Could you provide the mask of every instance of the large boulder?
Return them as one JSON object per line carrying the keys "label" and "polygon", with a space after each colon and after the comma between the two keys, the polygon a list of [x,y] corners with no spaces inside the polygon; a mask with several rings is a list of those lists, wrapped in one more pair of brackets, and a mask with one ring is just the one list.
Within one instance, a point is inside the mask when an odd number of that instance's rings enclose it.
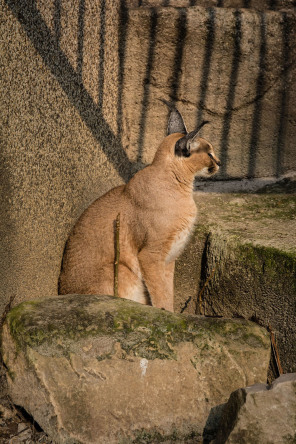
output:
{"label": "large boulder", "polygon": [[62,443],[107,443],[130,442],[145,438],[145,442],[155,442],[160,439],[171,439],[200,438],[210,411],[214,406],[226,402],[231,392],[243,386],[266,381],[267,370],[270,352],[268,332],[255,324],[241,319],[235,320],[175,314],[133,302],[109,296],[71,295],[22,303],[9,313],[3,331],[3,354],[8,373],[9,393],[14,403],[24,408],[54,441]]}
{"label": "large boulder", "polygon": [[223,444],[227,442],[229,444],[258,444],[284,444],[295,443],[296,437],[296,373],[281,375],[270,387],[264,384],[257,384],[253,386],[240,389],[231,394],[230,398],[223,411],[221,421],[221,426],[216,437],[215,444]]}

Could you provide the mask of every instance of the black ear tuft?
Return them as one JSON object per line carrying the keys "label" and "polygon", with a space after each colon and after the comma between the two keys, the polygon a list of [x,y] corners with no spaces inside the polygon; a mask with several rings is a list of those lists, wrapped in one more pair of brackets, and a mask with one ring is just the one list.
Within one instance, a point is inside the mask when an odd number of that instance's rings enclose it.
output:
{"label": "black ear tuft", "polygon": [[190,152],[187,146],[187,140],[186,136],[184,136],[177,141],[175,145],[175,155],[181,157],[188,157],[190,156]]}
{"label": "black ear tuft", "polygon": [[181,114],[175,106],[174,104],[169,102],[164,99],[160,99],[161,101],[167,105],[170,109],[170,114],[168,122],[167,130],[167,134],[169,135],[175,133],[180,133],[187,134],[187,130],[182,116]]}
{"label": "black ear tuft", "polygon": [[207,121],[203,121],[195,130],[187,134],[187,140],[193,140],[196,136],[203,126],[211,122]]}

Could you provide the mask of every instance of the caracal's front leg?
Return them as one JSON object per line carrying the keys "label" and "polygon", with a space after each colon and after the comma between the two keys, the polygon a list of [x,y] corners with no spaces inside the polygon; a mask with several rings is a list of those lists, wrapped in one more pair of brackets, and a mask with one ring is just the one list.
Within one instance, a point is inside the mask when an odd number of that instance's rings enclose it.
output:
{"label": "caracal's front leg", "polygon": [[150,296],[152,305],[158,308],[163,308],[169,311],[174,312],[174,261],[166,265],[164,258],[159,254],[152,252],[147,249],[143,249],[139,254],[139,260],[143,277]]}

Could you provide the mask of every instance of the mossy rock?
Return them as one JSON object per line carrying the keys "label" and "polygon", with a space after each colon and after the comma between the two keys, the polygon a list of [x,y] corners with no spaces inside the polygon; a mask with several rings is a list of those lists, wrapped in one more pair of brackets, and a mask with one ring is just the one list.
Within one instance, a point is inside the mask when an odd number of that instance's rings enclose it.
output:
{"label": "mossy rock", "polygon": [[266,381],[270,350],[269,336],[266,330],[249,321],[176,314],[111,296],[81,295],[68,295],[54,298],[25,302],[11,310],[4,325],[2,346],[4,362],[9,371],[7,376],[9,393],[14,403],[23,407],[49,435],[54,441],[64,443],[86,443],[105,442],[112,443],[151,442],[157,437],[158,442],[186,442],[190,439],[201,439],[204,426],[211,408],[226,401],[230,392],[242,386]]}

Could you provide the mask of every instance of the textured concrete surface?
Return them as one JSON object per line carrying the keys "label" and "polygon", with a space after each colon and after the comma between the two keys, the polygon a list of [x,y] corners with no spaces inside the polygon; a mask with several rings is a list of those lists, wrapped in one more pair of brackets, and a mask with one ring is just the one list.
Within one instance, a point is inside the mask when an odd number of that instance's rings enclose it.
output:
{"label": "textured concrete surface", "polygon": [[51,299],[26,302],[14,308],[9,314],[3,332],[3,358],[8,371],[9,394],[14,403],[26,409],[55,442],[96,443],[143,442],[161,442],[165,439],[180,442],[186,437],[200,438],[211,407],[226,401],[232,391],[242,386],[266,381],[270,350],[269,336],[266,330],[253,323],[241,320],[214,319],[174,314],[119,298],[103,296],[71,295]]}
{"label": "textured concrete surface", "polygon": [[134,160],[149,162],[153,154],[151,148],[165,129],[165,117],[167,113],[159,99],[163,97],[176,101],[190,128],[204,118],[212,122],[204,128],[203,135],[210,140],[222,161],[220,177],[230,178],[278,176],[296,169],[294,152],[295,116],[294,72],[295,68],[295,14],[291,11],[280,12],[272,11],[261,12],[251,9],[205,8],[196,6],[187,8],[135,8],[129,10],[126,31],[126,52],[124,89],[123,93],[124,126],[123,131],[124,145],[129,147],[129,157]]}
{"label": "textured concrete surface", "polygon": [[[61,38],[62,51],[50,33],[50,24],[44,20],[53,12],[48,2],[38,2],[38,10],[30,10],[28,3],[22,1],[15,4],[3,2],[1,8],[1,126],[2,134],[1,157],[1,191],[2,195],[1,218],[1,284],[0,313],[12,296],[15,303],[35,295],[57,296],[57,285],[63,251],[69,231],[83,210],[98,196],[116,184],[122,183],[129,167],[121,155],[120,143],[110,126],[110,115],[103,115],[80,80],[76,64],[71,65],[71,57],[76,59],[77,47],[71,54],[71,35]],[[113,35],[108,27],[109,44],[117,45],[118,33],[114,22]],[[108,85],[108,107],[113,103],[109,96],[116,93]],[[98,28],[95,20],[92,24],[90,16],[89,33]],[[100,14],[100,4],[96,3],[92,10],[93,14]],[[116,83],[110,71],[107,81]],[[68,11],[63,9],[63,17],[69,19]],[[14,15],[19,7],[20,22]],[[72,1],[62,7],[71,7]],[[115,13],[110,5],[109,14]]]}

